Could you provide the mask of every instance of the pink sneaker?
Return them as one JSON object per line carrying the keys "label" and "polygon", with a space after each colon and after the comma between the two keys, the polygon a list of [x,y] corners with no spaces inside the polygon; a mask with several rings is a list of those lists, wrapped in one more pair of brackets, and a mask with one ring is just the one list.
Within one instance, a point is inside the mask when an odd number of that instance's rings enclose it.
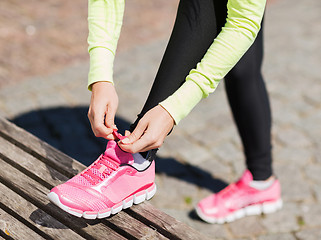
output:
{"label": "pink sneaker", "polygon": [[105,153],[100,156],[97,160],[82,172],[72,178],[65,183],[57,186],[52,189],[48,195],[48,199],[63,210],[78,217],[83,217],[87,219],[104,218],[116,213],[135,204],[138,204],[153,197],[156,191],[156,186],[154,182],[155,174],[155,165],[154,161],[144,161],[144,159],[139,163],[134,163],[133,155],[125,152],[120,149],[115,141],[109,141]]}
{"label": "pink sneaker", "polygon": [[262,213],[271,213],[276,211],[282,207],[281,193],[281,189],[279,181],[275,179],[271,186],[263,190],[258,190],[250,186],[253,179],[252,175],[249,170],[246,170],[241,178],[238,182],[230,184],[229,186],[217,193],[213,194],[199,202],[196,208],[196,212],[200,218],[206,222],[222,224],[226,222],[230,222],[248,215],[259,215]]}

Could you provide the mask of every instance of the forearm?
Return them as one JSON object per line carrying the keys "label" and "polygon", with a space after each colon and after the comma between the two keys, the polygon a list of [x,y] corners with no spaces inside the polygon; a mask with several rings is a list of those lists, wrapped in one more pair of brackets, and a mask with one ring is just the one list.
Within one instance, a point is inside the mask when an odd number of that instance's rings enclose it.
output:
{"label": "forearm", "polygon": [[260,24],[263,16],[265,5],[265,0],[249,0],[245,1],[237,0],[229,0],[228,5],[228,14],[227,21],[223,29],[215,39],[200,63],[198,63],[196,68],[191,70],[189,74],[186,78],[186,82],[172,95],[164,101],[160,103],[172,116],[175,120],[176,124],[187,115],[192,109],[201,99],[206,97],[215,90],[221,80],[235,65],[253,43],[260,28]]}
{"label": "forearm", "polygon": [[88,40],[88,49],[90,56],[90,67],[88,77],[88,88],[91,89],[91,86],[94,82],[103,81],[113,82],[113,65],[118,41],[121,29],[123,18],[125,4],[125,0],[88,0],[88,27],[89,31]]}

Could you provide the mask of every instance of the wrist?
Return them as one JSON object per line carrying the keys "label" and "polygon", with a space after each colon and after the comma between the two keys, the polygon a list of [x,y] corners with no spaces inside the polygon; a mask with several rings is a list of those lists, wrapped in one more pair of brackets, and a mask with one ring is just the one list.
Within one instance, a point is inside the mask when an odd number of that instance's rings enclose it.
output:
{"label": "wrist", "polygon": [[171,114],[168,112],[166,108],[165,108],[160,104],[158,104],[159,107],[164,110],[165,113],[166,111],[166,116],[168,116],[168,120],[169,118],[173,126],[175,125],[175,121]]}
{"label": "wrist", "polygon": [[108,81],[100,81],[96,82],[93,82],[95,83],[91,84],[92,91],[93,91],[99,88],[104,87],[108,87],[113,86],[113,83]]}

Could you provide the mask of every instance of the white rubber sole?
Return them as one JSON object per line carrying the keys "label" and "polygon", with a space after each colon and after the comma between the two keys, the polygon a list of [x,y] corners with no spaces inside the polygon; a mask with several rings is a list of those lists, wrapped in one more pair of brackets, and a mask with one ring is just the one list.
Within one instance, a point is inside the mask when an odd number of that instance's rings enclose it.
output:
{"label": "white rubber sole", "polygon": [[283,204],[283,202],[281,198],[280,200],[273,202],[267,202],[267,203],[251,205],[244,208],[238,210],[222,218],[214,218],[206,215],[197,207],[195,208],[196,212],[201,219],[208,223],[214,224],[212,223],[220,224],[229,223],[246,216],[257,215],[273,213],[282,208]]}
{"label": "white rubber sole", "polygon": [[98,218],[99,219],[108,217],[113,214],[115,214],[119,212],[123,209],[125,209],[130,207],[134,204],[139,204],[143,202],[152,198],[155,194],[157,189],[155,184],[152,185],[152,186],[147,189],[137,193],[129,197],[128,197],[119,203],[114,205],[114,206],[109,209],[103,210],[98,212],[84,211],[73,209],[61,203],[61,202],[57,194],[53,192],[51,192],[47,195],[50,201],[66,212],[77,217],[82,217],[86,219],[94,219]]}

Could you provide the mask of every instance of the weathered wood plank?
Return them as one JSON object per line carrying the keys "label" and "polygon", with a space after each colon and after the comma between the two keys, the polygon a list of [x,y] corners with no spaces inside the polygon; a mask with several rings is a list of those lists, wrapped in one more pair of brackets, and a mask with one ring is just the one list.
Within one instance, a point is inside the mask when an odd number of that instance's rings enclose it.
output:
{"label": "weathered wood plank", "polygon": [[[37,159],[11,143],[0,137],[0,156],[6,159],[6,162],[8,162],[19,170],[46,187],[50,189],[54,186],[62,183],[68,179],[67,177],[56,171],[49,166],[47,166],[42,162]],[[148,236],[152,237],[155,239],[165,239],[162,235],[153,229],[125,213],[121,211],[120,213],[112,217],[107,220],[101,220],[102,223],[110,227],[115,228],[119,228],[138,239],[142,239]],[[10,160],[12,159],[18,159],[16,160]]]}
{"label": "weathered wood plank", "polygon": [[47,188],[51,188],[56,185],[68,179],[67,177],[39,160],[33,156],[27,153],[13,144],[0,137],[0,154],[2,154],[4,158],[7,158],[11,165],[12,165],[30,177],[34,177],[36,181],[40,182],[41,184],[46,186]]}
{"label": "weathered wood plank", "polygon": [[[6,236],[6,234],[5,233],[1,231],[1,228],[0,231],[0,240],[7,240],[3,237],[1,236]],[[8,237],[9,237],[9,236],[8,235]]]}
{"label": "weathered wood plank", "polygon": [[[138,239],[144,240],[149,239],[158,239],[162,240],[169,239],[159,233],[156,229],[152,229],[133,217],[129,215],[124,212],[119,212],[119,213],[115,215],[108,219],[108,221],[123,229],[123,230],[127,232],[133,236]],[[105,221],[107,220],[102,220]]]}
{"label": "weathered wood plank", "polygon": [[0,136],[1,136],[8,141],[16,145],[26,151],[40,160],[51,166],[65,175],[70,178],[79,172],[85,167],[80,163],[74,160],[65,154],[57,150],[48,144],[42,141],[38,138],[22,129],[18,127],[12,123],[0,117]]}
{"label": "weathered wood plank", "polygon": [[57,220],[45,212],[26,200],[16,193],[1,183],[0,184],[0,193],[6,193],[2,195],[0,199],[0,204],[2,204],[20,217],[24,221],[26,225],[30,225],[42,232],[53,239],[80,239],[78,240],[84,239],[79,235]]}
{"label": "weathered wood plank", "polygon": [[15,239],[21,239],[22,235],[25,239],[33,239],[35,240],[46,239],[36,233],[29,228],[13,217],[2,209],[0,207],[0,223],[1,231],[3,232],[9,236]]}
{"label": "weathered wood plank", "polygon": [[[40,140],[34,136],[4,119],[0,119],[0,136],[27,152],[69,178],[73,176],[84,169],[85,166]],[[200,235],[200,233],[186,225],[178,221],[147,203],[143,203],[125,211],[135,218],[147,225],[152,226],[165,236],[169,237],[171,239],[208,239],[204,236]],[[115,217],[124,213],[122,212],[109,219],[109,221],[113,224],[119,220]]]}
{"label": "weathered wood plank", "polygon": [[159,210],[153,207],[150,203],[144,202],[143,204],[137,205],[130,209],[126,210],[129,214],[138,219],[144,222],[153,226],[161,233],[165,236],[171,239],[182,239],[186,240],[190,239],[191,240],[198,239],[207,240],[208,238],[192,228]]}
{"label": "weathered wood plank", "polygon": [[49,202],[46,195],[48,193],[48,189],[41,185],[37,182],[10,165],[2,159],[0,157],[0,179],[2,183],[11,189],[36,206],[55,218],[59,221],[75,231],[76,232],[83,237],[87,239],[103,239],[108,235],[110,239],[127,239],[113,230],[103,224],[97,224],[97,222],[80,219],[64,213],[54,205]]}

